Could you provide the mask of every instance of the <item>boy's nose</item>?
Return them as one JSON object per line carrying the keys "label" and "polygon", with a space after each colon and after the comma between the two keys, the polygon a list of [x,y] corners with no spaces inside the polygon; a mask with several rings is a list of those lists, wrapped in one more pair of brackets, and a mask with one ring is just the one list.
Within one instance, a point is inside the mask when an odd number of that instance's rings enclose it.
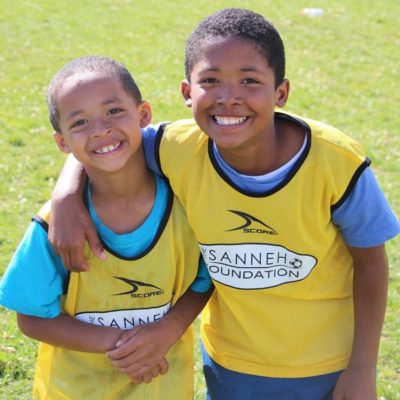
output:
{"label": "boy's nose", "polygon": [[223,88],[222,88],[218,95],[217,102],[217,103],[221,105],[230,106],[229,107],[241,104],[243,101],[239,90],[236,88],[232,86],[227,86]]}
{"label": "boy's nose", "polygon": [[92,136],[98,137],[101,136],[106,135],[111,132],[111,127],[109,123],[103,119],[101,118],[95,119],[92,131]]}

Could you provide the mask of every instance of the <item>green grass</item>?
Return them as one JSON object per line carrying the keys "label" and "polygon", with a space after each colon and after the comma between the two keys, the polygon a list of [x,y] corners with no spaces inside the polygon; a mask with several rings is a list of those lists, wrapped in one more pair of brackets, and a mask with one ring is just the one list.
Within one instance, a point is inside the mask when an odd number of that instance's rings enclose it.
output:
{"label": "green grass", "polygon": [[[184,106],[179,92],[180,82],[183,77],[183,54],[185,39],[201,18],[221,8],[233,6],[246,7],[263,14],[274,22],[284,39],[287,53],[287,75],[291,81],[291,95],[286,109],[331,123],[363,143],[373,163],[374,170],[396,213],[400,212],[400,191],[398,183],[400,147],[399,116],[400,93],[398,83],[400,59],[398,27],[400,4],[397,0],[387,0],[383,3],[360,0],[341,2],[316,0],[312,3],[292,0],[281,1],[234,1],[176,0],[172,2],[121,0],[117,2],[104,0],[70,1],[52,0],[15,0],[8,6],[5,1],[0,2],[0,92],[2,103],[0,110],[0,144],[2,151],[0,162],[0,274],[4,270],[32,215],[49,196],[64,159],[53,144],[44,98],[46,85],[54,73],[68,60],[85,54],[100,54],[113,57],[124,63],[133,73],[147,99],[152,103],[155,121],[187,117],[191,114]],[[13,314],[0,310],[0,399],[29,399],[36,345],[18,332]],[[398,312],[400,304],[400,263],[398,238],[387,246],[391,266],[390,289],[387,314],[382,340],[378,376],[380,399],[391,400],[400,398],[400,355],[398,350],[400,319]],[[301,17],[300,10],[308,6],[322,7],[326,13],[320,18]],[[201,378],[200,360],[196,360],[197,399],[203,398],[204,387]]]}

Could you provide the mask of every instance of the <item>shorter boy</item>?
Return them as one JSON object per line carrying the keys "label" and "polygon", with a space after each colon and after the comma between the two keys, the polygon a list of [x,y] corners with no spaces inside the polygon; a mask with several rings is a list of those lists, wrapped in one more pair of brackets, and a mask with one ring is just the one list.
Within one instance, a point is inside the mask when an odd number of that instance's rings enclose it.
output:
{"label": "shorter boy", "polygon": [[[151,120],[150,104],[142,100],[140,92],[129,72],[120,63],[104,57],[84,57],[73,60],[57,73],[50,84],[48,92],[49,116],[55,132],[54,137],[60,151],[73,154],[85,168],[89,181],[84,191],[84,199],[108,256],[101,260],[86,252],[91,268],[86,274],[69,273],[64,267],[60,257],[55,254],[46,236],[51,209],[47,203],[33,219],[0,284],[0,304],[16,311],[20,329],[28,336],[41,341],[34,381],[33,398],[38,399],[188,399],[193,397],[193,344],[191,331],[183,332],[188,323],[184,304],[189,304],[193,316],[193,304],[200,311],[206,296],[188,290],[198,271],[199,251],[180,205],[166,182],[148,170],[142,148],[141,131]],[[156,366],[141,378],[138,370],[125,359],[125,373],[113,368],[105,353],[116,348],[117,344],[134,335],[136,343],[146,343],[146,337],[154,332],[163,336],[163,355],[172,347],[165,361],[162,357],[150,363]],[[170,373],[146,385],[136,385],[130,380],[151,382],[153,376],[167,372],[169,362]],[[132,353],[148,356],[151,350],[132,347]]]}

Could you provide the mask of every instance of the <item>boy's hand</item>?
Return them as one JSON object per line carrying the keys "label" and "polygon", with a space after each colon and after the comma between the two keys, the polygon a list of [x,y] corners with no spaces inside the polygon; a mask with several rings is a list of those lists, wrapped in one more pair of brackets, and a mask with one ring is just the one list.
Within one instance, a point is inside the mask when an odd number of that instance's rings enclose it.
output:
{"label": "boy's hand", "polygon": [[122,334],[120,339],[117,344],[117,348],[107,353],[112,365],[121,371],[127,373],[135,383],[140,380],[147,382],[158,372],[162,374],[167,372],[168,366],[165,356],[179,336],[174,334],[173,330],[165,321],[160,321],[152,324],[141,325],[130,330]]}
{"label": "boy's hand", "polygon": [[152,379],[160,375],[163,375],[167,373],[169,368],[168,361],[164,358],[163,358],[160,363],[153,368],[152,368],[151,372],[146,373],[143,375],[141,375],[141,372],[135,373],[130,373],[126,372],[127,374],[135,384],[147,383],[151,383]]}
{"label": "boy's hand", "polygon": [[375,377],[375,368],[353,367],[349,366],[340,376],[333,393],[333,400],[377,400]]}
{"label": "boy's hand", "polygon": [[51,207],[52,209],[49,226],[48,237],[56,253],[60,255],[66,269],[77,272],[89,270],[89,266],[83,254],[83,250],[85,239],[87,239],[94,254],[101,259],[105,259],[103,248],[89,214],[82,202],[81,198],[74,194],[62,199],[53,198]]}
{"label": "boy's hand", "polygon": [[65,267],[69,270],[76,271],[84,271],[89,269],[88,263],[83,254],[83,250],[85,239],[88,240],[90,246],[94,254],[101,259],[105,259],[103,248],[88,212],[84,205],[82,200],[84,189],[86,185],[86,174],[81,164],[70,154],[66,162],[52,194],[51,211],[51,216],[49,226],[48,238],[54,249],[61,257]]}

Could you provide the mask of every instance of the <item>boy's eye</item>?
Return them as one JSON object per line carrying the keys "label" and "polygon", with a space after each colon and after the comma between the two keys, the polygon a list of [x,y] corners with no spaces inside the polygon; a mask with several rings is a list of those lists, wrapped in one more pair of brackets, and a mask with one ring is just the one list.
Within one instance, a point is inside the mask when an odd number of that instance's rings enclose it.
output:
{"label": "boy's eye", "polygon": [[259,82],[259,81],[253,78],[247,78],[243,80],[243,83],[248,84],[258,84]]}
{"label": "boy's eye", "polygon": [[215,78],[208,77],[210,78],[205,78],[200,80],[200,84],[213,84],[217,83],[217,79]]}
{"label": "boy's eye", "polygon": [[86,122],[87,124],[87,120],[83,119],[79,119],[81,120],[78,120],[73,123],[72,122],[71,128],[73,128],[81,126],[85,124]]}
{"label": "boy's eye", "polygon": [[108,113],[109,114],[115,114],[119,113],[123,111],[121,108],[113,108],[109,110]]}

